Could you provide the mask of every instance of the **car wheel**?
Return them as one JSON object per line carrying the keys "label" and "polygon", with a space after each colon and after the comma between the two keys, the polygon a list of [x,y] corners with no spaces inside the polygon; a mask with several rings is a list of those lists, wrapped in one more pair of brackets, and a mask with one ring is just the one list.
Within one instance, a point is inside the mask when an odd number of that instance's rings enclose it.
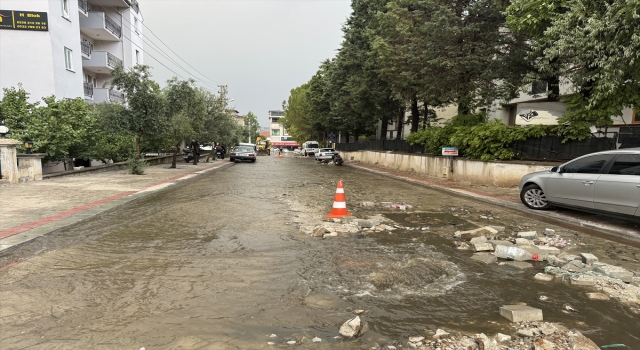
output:
{"label": "car wheel", "polygon": [[530,184],[523,188],[520,194],[521,201],[528,207],[535,210],[542,210],[550,208],[550,205],[547,201],[545,194],[539,186],[534,184]]}
{"label": "car wheel", "polygon": [[256,161],[256,159],[252,159],[251,161],[252,163]]}
{"label": "car wheel", "polygon": [[230,158],[229,160],[230,162],[234,162],[234,158]]}

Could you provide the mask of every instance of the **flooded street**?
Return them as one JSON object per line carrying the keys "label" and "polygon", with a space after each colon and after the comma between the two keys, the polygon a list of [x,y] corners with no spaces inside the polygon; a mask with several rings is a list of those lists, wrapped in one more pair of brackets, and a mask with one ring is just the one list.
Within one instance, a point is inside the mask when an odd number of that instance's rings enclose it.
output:
{"label": "flooded street", "polygon": [[[317,164],[307,157],[259,157],[256,163],[240,163],[193,179],[33,241],[0,257],[1,266],[18,263],[0,272],[0,349],[254,349],[290,346],[285,343],[296,340],[299,348],[326,349],[368,349],[377,345],[406,344],[406,338],[441,328],[469,333],[514,334],[512,323],[497,313],[501,305],[523,303],[543,310],[544,319],[578,330],[598,344],[626,344],[628,349],[640,349],[639,305],[632,306],[615,301],[591,301],[584,295],[594,287],[571,286],[560,279],[545,283],[532,279],[547,263],[539,261],[524,269],[470,260],[473,252],[455,248],[453,233],[487,225],[505,226],[507,232],[554,230],[571,244],[562,250],[577,254],[588,251],[602,261],[640,272],[640,249],[524,217],[520,213],[347,167]],[[357,233],[323,239],[303,233],[300,227],[319,223],[331,209],[338,180],[343,179],[348,210],[361,219],[381,214],[403,228],[392,231]],[[337,335],[342,323],[355,316],[354,310],[364,310],[361,316],[370,329],[358,340],[345,340]],[[361,201],[403,203],[414,206],[410,211],[378,207],[358,207]],[[563,305],[570,304],[578,312],[567,313]],[[314,336],[323,341],[312,344]]]}

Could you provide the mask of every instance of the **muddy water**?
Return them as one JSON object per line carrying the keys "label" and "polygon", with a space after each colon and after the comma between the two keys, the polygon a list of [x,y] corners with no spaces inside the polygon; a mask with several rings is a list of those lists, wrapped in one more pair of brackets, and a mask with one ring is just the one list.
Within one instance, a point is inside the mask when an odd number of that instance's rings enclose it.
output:
{"label": "muddy water", "polygon": [[[245,349],[268,348],[268,340],[280,345],[292,340],[302,341],[302,348],[357,348],[388,344],[436,327],[491,334],[512,331],[510,323],[498,315],[498,306],[521,301],[543,310],[546,321],[561,322],[584,333],[599,344],[624,343],[639,350],[638,315],[614,301],[588,301],[583,294],[589,289],[531,280],[543,265],[523,270],[472,261],[470,252],[456,250],[448,236],[457,230],[488,224],[507,226],[508,230],[541,230],[555,227],[531,220],[509,211],[344,167],[314,164],[311,159],[260,157],[256,164],[243,163],[198,178],[34,241],[1,258],[2,266],[17,260],[19,264],[0,272],[0,349],[140,349]],[[416,211],[431,213],[408,218],[390,210],[382,212],[400,224],[429,230],[403,230],[322,240],[299,233],[296,222],[317,221],[330,210],[337,180],[344,179],[348,207],[359,217],[381,212],[354,207],[360,201],[405,202],[414,205]],[[576,251],[590,251],[605,261],[638,270],[639,250],[557,227],[559,233],[579,245]],[[336,339],[338,327],[358,309],[367,310],[363,317],[371,329],[355,343]],[[568,315],[560,311],[566,302],[580,312]],[[536,300],[541,294],[550,297],[547,303]],[[310,339],[316,336],[324,341],[312,345]],[[481,219],[480,215],[491,216],[493,220]]]}

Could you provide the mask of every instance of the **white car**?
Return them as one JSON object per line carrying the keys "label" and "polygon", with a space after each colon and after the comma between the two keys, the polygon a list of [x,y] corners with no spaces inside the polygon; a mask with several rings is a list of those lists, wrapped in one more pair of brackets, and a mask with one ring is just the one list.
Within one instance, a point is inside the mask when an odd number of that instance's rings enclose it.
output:
{"label": "white car", "polygon": [[320,148],[318,152],[315,155],[315,160],[318,161],[326,160],[330,160],[332,159],[334,154],[338,153],[335,149],[331,148]]}

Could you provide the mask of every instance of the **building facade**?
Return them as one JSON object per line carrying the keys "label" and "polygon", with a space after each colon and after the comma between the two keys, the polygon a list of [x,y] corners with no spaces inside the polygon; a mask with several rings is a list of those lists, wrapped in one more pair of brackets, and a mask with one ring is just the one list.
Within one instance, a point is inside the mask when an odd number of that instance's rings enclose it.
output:
{"label": "building facade", "polygon": [[91,103],[110,101],[124,103],[124,97],[119,91],[109,91],[110,72],[121,63],[126,69],[143,63],[142,17],[137,0],[0,0],[0,87],[15,87],[20,84],[30,95],[31,101],[39,101],[43,97],[54,95],[58,98],[82,98]]}
{"label": "building facade", "polygon": [[271,145],[274,147],[283,148],[283,147],[290,148],[295,148],[300,146],[287,132],[283,125],[279,123],[280,118],[284,117],[284,111],[280,110],[268,110],[269,120],[269,128]]}

